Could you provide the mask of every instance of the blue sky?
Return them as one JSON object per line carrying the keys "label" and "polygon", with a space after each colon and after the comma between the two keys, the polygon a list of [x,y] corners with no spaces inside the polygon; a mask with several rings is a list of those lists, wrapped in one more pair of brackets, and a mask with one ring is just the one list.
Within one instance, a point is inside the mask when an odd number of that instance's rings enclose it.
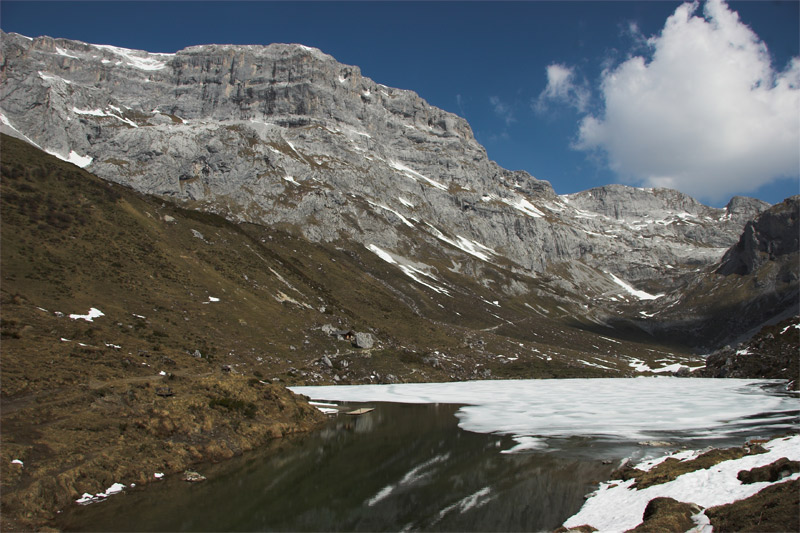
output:
{"label": "blue sky", "polygon": [[711,205],[724,205],[733,193],[755,196],[773,203],[798,192],[800,157],[800,59],[792,63],[800,54],[800,2],[713,2],[689,8],[678,2],[603,1],[583,2],[297,2],[27,2],[3,0],[0,4],[0,27],[32,37],[46,35],[158,52],[174,52],[187,46],[212,43],[257,44],[292,42],[317,47],[343,63],[360,66],[363,74],[384,85],[413,90],[433,105],[465,117],[491,158],[507,169],[522,169],[551,182],[557,193],[569,193],[609,183],[676,187]]}

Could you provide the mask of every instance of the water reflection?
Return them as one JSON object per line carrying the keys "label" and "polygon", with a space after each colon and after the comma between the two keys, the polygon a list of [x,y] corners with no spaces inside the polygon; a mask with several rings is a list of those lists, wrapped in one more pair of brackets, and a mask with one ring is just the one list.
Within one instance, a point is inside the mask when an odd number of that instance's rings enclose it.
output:
{"label": "water reflection", "polygon": [[574,442],[563,447],[565,453],[500,454],[515,443],[508,437],[465,432],[457,427],[456,405],[373,404],[377,409],[359,417],[339,415],[319,432],[273,445],[270,449],[200,469],[209,478],[205,483],[189,484],[173,478],[142,490],[132,490],[95,505],[71,509],[62,516],[60,526],[66,530],[101,531],[375,531],[398,530],[461,531],[552,530],[579,509],[592,484],[606,478],[613,466],[602,464],[600,459],[617,453],[595,441]]}

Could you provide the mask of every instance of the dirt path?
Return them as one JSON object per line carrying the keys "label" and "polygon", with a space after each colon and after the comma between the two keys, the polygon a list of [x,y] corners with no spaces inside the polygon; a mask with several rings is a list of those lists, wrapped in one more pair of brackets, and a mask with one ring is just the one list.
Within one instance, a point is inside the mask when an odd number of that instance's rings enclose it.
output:
{"label": "dirt path", "polygon": [[[98,380],[90,379],[88,385],[91,391],[107,387],[125,384],[138,383],[144,383],[156,380],[162,380],[166,379],[166,375],[157,374],[152,375],[138,376],[104,381]],[[183,378],[198,379],[210,376],[214,374],[214,372],[208,372],[200,374],[194,374],[184,371],[177,371],[170,373],[177,377]]]}

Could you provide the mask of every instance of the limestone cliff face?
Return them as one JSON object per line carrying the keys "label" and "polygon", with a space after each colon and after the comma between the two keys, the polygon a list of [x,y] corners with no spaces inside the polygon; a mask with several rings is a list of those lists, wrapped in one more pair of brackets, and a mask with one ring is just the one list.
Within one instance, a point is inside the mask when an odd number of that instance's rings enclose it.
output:
{"label": "limestone cliff face", "polygon": [[239,46],[212,45],[191,47],[174,54],[157,54],[44,37],[34,39],[3,33],[0,64],[2,128],[107,179],[239,220],[290,227],[317,241],[347,240],[409,260],[444,255],[458,272],[469,263],[472,275],[480,275],[480,265],[499,264],[530,277],[551,271],[562,287],[581,295],[590,283],[601,293],[617,286],[609,272],[632,282],[668,287],[695,267],[716,262],[737,239],[745,222],[767,205],[750,199],[733,200],[727,209],[713,209],[675,191],[611,186],[559,198],[548,183],[521,171],[506,171],[489,159],[464,119],[429,105],[414,92],[387,87],[362,76],[358,68],[341,64],[319,50],[299,45]]}
{"label": "limestone cliff face", "polygon": [[723,257],[718,273],[725,275],[732,274],[746,275],[751,274],[770,261],[779,261],[792,254],[796,254],[800,249],[800,195],[792,197],[762,213],[754,220],[748,221],[739,240]]}

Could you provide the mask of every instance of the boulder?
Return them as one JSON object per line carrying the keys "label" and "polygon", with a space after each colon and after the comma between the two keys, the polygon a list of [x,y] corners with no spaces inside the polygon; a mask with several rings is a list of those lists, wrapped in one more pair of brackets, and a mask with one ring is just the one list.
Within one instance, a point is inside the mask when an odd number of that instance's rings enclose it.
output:
{"label": "boulder", "polygon": [[628,531],[637,533],[652,532],[681,532],[688,531],[696,526],[691,517],[703,510],[695,504],[680,502],[670,497],[659,497],[651,500],[647,505],[643,514],[643,522],[635,528]]}
{"label": "boulder", "polygon": [[373,336],[369,333],[358,332],[354,334],[353,342],[353,346],[363,349],[368,349],[372,348],[374,344],[374,340]]}
{"label": "boulder", "polygon": [[738,472],[737,477],[743,484],[748,484],[760,482],[775,482],[790,476],[794,473],[800,472],[800,462],[789,460],[785,456],[768,465]]}

